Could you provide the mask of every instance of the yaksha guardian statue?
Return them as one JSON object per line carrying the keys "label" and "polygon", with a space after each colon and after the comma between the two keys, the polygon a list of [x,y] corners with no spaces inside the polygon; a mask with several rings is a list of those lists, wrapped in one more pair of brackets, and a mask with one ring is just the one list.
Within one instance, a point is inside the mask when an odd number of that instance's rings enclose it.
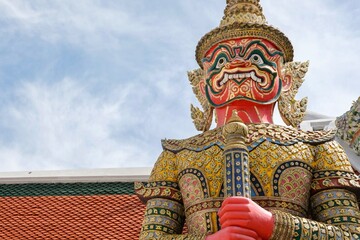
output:
{"label": "yaksha guardian statue", "polygon": [[[357,198],[360,189],[359,180],[355,174],[343,150],[333,139],[335,132],[328,131],[303,132],[297,128],[304,115],[307,100],[296,101],[294,98],[307,70],[308,63],[293,62],[293,48],[287,37],[277,29],[267,24],[258,0],[228,0],[220,26],[207,34],[199,41],[196,51],[196,59],[201,68],[189,73],[190,81],[203,109],[191,106],[192,117],[196,127],[202,134],[183,140],[166,140],[162,142],[164,150],[157,161],[147,184],[136,183],[136,191],[147,204],[140,239],[244,239],[248,240],[269,239],[280,240],[297,239],[360,239],[360,215]],[[283,119],[288,127],[274,125],[272,117],[276,102]],[[217,128],[209,130],[214,114]],[[185,223],[188,228],[183,229]]]}

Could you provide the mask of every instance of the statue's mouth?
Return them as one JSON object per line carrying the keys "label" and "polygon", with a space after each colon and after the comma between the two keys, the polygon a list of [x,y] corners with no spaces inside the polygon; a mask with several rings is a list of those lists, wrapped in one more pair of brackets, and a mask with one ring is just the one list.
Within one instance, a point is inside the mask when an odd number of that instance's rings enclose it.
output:
{"label": "statue's mouth", "polygon": [[265,81],[265,76],[259,76],[256,71],[251,69],[246,71],[240,71],[239,69],[235,69],[237,70],[230,72],[228,71],[224,72],[222,76],[217,80],[216,81],[216,87],[220,89],[221,88],[230,80],[234,81],[238,84],[240,84],[246,80],[250,79],[255,82],[261,85],[265,84],[266,80]]}
{"label": "statue's mouth", "polygon": [[251,72],[246,72],[228,73],[224,73],[224,74],[223,78],[218,81],[217,83],[219,87],[223,86],[225,84],[230,80],[233,80],[239,82],[247,78],[251,78],[254,81],[260,84],[263,84],[265,80],[262,78],[256,75],[255,71],[249,71]]}
{"label": "statue's mouth", "polygon": [[212,81],[208,80],[207,88],[205,89],[207,98],[212,106],[221,107],[235,100],[243,100],[255,102],[262,104],[267,104],[277,99],[278,99],[281,87],[281,81],[279,86],[275,89],[274,88],[276,81],[277,73],[268,68],[246,67],[235,67],[231,69],[223,69],[213,77]]}

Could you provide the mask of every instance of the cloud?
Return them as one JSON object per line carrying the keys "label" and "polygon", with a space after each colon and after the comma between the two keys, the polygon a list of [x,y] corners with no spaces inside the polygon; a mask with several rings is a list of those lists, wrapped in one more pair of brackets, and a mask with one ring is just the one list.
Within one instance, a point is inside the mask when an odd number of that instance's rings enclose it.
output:
{"label": "cloud", "polygon": [[115,131],[124,131],[134,117],[126,106],[126,102],[133,90],[129,87],[115,90],[108,95],[95,97],[89,93],[85,86],[79,86],[73,79],[64,79],[52,84],[41,81],[22,84],[16,93],[18,101],[1,110],[1,114],[7,118],[1,120],[1,125],[11,132],[11,138],[3,141],[0,150],[0,158],[5,169],[10,170],[53,169],[69,168],[94,167],[120,167],[138,165],[136,161],[130,161],[130,159],[140,159],[147,160],[147,143],[129,138],[116,139],[113,135]]}
{"label": "cloud", "polygon": [[[37,80],[25,81],[17,86],[13,94],[14,101],[8,103],[0,109],[0,114],[7,117],[0,119],[0,129],[4,133],[0,139],[0,157],[3,167],[7,171],[19,171],[45,169],[66,169],[151,166],[161,151],[160,139],[167,137],[181,138],[187,137],[186,132],[193,132],[193,127],[190,120],[188,105],[184,106],[180,101],[184,98],[187,103],[192,100],[190,88],[183,88],[181,83],[177,78],[178,72],[163,70],[159,69],[150,76],[144,77],[143,82],[132,82],[125,85],[120,84],[105,93],[93,92],[92,82],[86,84],[86,79],[78,79],[66,78],[55,81]],[[168,113],[175,110],[179,115],[172,115]]]}
{"label": "cloud", "polygon": [[356,30],[360,19],[358,16],[359,6],[357,1],[338,2],[336,1],[299,1],[292,0],[288,1],[263,1],[264,10],[269,22],[282,30],[289,38],[293,44],[295,53],[295,61],[301,61],[310,60],[310,65],[309,70],[306,76],[306,80],[300,90],[299,97],[309,96],[309,109],[330,116],[336,116],[340,115],[349,109],[352,102],[359,96],[360,82],[355,79],[360,79],[360,73],[357,69],[357,64],[360,60],[359,51],[360,32]]}
{"label": "cloud", "polygon": [[108,48],[116,48],[121,47],[121,36],[132,37],[140,39],[140,35],[146,34],[151,28],[140,20],[134,21],[134,12],[127,11],[127,8],[121,8],[121,6],[127,6],[123,4],[110,1],[106,4],[95,1],[88,1],[84,0],[74,1],[50,1],[52,2],[37,0],[32,1],[14,0],[3,0],[0,4],[0,11],[4,14],[1,18],[3,22],[12,23],[6,26],[9,32],[17,32],[28,37],[38,38],[44,41],[55,44],[62,43],[66,43],[93,50]]}
{"label": "cloud", "polygon": [[[97,2],[72,1],[65,4],[58,2],[51,4],[42,1],[32,2],[12,1],[0,7],[6,13],[0,21],[9,20],[7,27],[16,32],[10,36],[13,43],[7,42],[4,47],[16,45],[12,52],[6,52],[13,60],[13,71],[6,66],[9,62],[3,62],[2,75],[10,80],[1,87],[8,90],[6,96],[1,96],[1,100],[7,103],[0,107],[1,114],[6,117],[0,120],[0,129],[7,134],[1,137],[0,158],[6,171],[23,170],[77,168],[151,166],[161,150],[160,139],[167,137],[188,137],[187,132],[194,132],[189,115],[189,106],[193,97],[186,78],[186,66],[174,64],[174,60],[183,62],[190,58],[180,50],[185,47],[173,42],[169,45],[156,42],[158,35],[149,33],[156,25],[142,24],[147,19],[154,19],[152,15],[144,14],[135,22],[132,16],[121,19],[122,11],[126,12],[126,8],[120,9],[109,6],[97,6]],[[176,41],[176,36],[187,28],[183,27],[162,34],[169,34],[168,41]],[[153,47],[146,49],[135,41],[130,40],[136,38],[143,42],[154,43]],[[117,48],[119,39],[127,44]],[[165,27],[171,29],[171,21]],[[128,12],[127,16],[134,15],[134,12]],[[97,22],[92,24],[97,15]],[[163,54],[166,49],[168,54]],[[110,34],[101,35],[105,32]]]}
{"label": "cloud", "polygon": [[[189,108],[190,103],[197,103],[187,79],[186,72],[198,67],[194,57],[195,46],[202,36],[218,25],[223,14],[225,1],[210,0],[152,1],[141,0],[137,1],[46,0],[2,0],[0,4],[0,46],[2,53],[0,60],[0,112],[2,116],[0,120],[0,160],[5,171],[16,170],[151,166],[161,150],[160,138],[184,138],[197,134],[191,122]],[[335,116],[347,111],[359,94],[359,72],[356,67],[360,59],[359,33],[356,27],[359,23],[358,4],[355,0],[345,2],[331,1],[261,0],[263,8],[269,23],[277,27],[289,37],[295,48],[295,60],[304,61],[310,59],[310,68],[298,98],[309,96],[309,109],[326,115]]]}

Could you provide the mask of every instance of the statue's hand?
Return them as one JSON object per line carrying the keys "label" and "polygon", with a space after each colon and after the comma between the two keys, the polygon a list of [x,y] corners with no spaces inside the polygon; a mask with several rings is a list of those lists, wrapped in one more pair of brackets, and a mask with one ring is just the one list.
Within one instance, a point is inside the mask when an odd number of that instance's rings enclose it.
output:
{"label": "statue's hand", "polygon": [[255,231],[248,229],[240,227],[234,226],[231,226],[224,228],[217,232],[211,235],[207,236],[205,240],[261,240],[261,239]]}
{"label": "statue's hand", "polygon": [[225,229],[230,226],[236,226],[244,228],[254,230],[263,240],[268,239],[271,237],[274,227],[274,219],[272,213],[264,209],[258,205],[250,199],[243,197],[230,197],[225,199],[218,213],[220,220],[221,227]]}

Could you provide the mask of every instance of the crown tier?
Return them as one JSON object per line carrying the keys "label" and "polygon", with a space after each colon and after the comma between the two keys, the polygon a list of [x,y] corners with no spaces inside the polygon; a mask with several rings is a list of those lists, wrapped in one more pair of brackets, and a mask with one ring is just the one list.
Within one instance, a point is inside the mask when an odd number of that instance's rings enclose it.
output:
{"label": "crown tier", "polygon": [[279,30],[267,24],[266,19],[262,12],[262,8],[259,3],[259,0],[227,0],[227,5],[224,11],[224,16],[220,23],[220,26],[214,29],[201,38],[196,49],[196,59],[201,68],[202,66],[202,59],[210,48],[219,42],[230,39],[248,37],[260,38],[265,39],[273,43],[279,50],[283,52],[285,62],[290,62],[293,58],[293,48],[291,43],[287,37]]}

